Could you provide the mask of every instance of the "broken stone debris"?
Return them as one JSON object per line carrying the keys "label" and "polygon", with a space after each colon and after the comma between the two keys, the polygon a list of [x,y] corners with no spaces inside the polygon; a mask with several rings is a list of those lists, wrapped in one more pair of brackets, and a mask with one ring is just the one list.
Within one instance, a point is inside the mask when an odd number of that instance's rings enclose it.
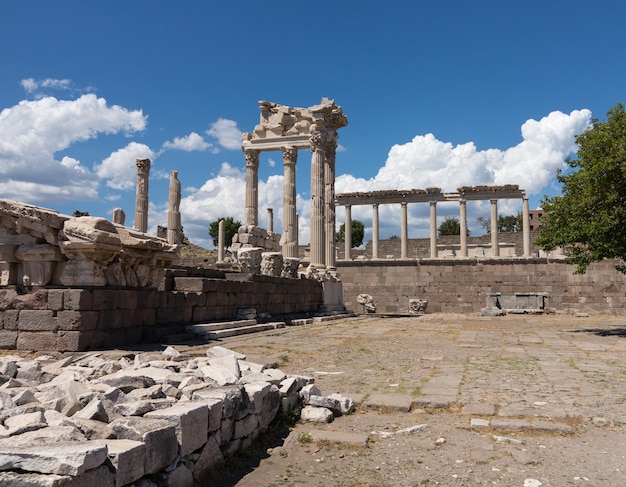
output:
{"label": "broken stone debris", "polygon": [[96,352],[60,360],[47,355],[29,359],[11,355],[0,359],[0,485],[61,485],[65,486],[188,485],[199,482],[227,457],[249,446],[269,425],[281,408],[286,411],[303,403],[302,420],[331,421],[333,417],[351,412],[355,406],[351,399],[338,395],[323,397],[311,377],[286,375],[278,369],[247,361],[245,356],[221,347],[209,348],[205,357],[189,357],[169,346],[164,352],[129,354],[115,360]]}

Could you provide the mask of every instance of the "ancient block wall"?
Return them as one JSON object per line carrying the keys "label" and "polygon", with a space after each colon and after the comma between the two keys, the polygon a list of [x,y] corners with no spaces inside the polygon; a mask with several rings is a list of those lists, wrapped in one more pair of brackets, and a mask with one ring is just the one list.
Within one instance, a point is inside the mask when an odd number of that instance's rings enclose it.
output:
{"label": "ancient block wall", "polygon": [[143,341],[158,341],[161,335],[172,333],[186,324],[235,319],[239,308],[254,308],[259,312],[275,316],[316,312],[322,303],[322,288],[320,283],[312,280],[278,278],[269,276],[236,274],[218,276],[219,272],[199,269],[212,277],[203,277],[187,269],[167,269],[163,289],[62,288],[41,288],[26,292],[14,286],[0,288],[0,349],[78,351],[134,344]]}
{"label": "ancient block wall", "polygon": [[552,261],[537,258],[528,260],[510,259],[484,260],[414,260],[338,262],[338,270],[343,281],[344,301],[347,308],[356,312],[362,312],[356,298],[360,294],[370,294],[379,313],[408,313],[408,303],[410,298],[428,299],[427,312],[477,312],[486,305],[486,293],[499,292],[503,295],[511,295],[517,292],[545,292],[548,296],[548,306],[555,308],[558,312],[576,312],[626,314],[626,276],[614,269],[615,262],[609,261],[593,264],[584,275],[574,275],[575,266],[563,261]]}

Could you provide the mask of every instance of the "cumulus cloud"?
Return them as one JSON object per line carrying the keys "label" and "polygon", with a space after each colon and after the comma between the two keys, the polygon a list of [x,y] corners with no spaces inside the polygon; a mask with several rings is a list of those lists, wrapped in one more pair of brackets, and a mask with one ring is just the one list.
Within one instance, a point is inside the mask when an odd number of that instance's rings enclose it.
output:
{"label": "cumulus cloud", "polygon": [[133,133],[144,130],[147,119],[140,110],[131,110],[118,106],[108,106],[106,100],[88,93],[75,100],[59,100],[53,97],[46,97],[33,101],[23,101],[12,107],[3,109],[0,113],[0,175],[2,179],[0,190],[4,197],[32,202],[53,201],[57,203],[79,200],[97,199],[98,182],[91,171],[70,155],[63,156],[60,161],[55,159],[55,153],[68,149],[74,143],[96,138],[101,134]]}
{"label": "cumulus cloud", "polygon": [[154,154],[148,146],[135,142],[131,142],[126,146],[113,152],[112,154],[103,160],[101,164],[96,164],[93,169],[99,178],[106,180],[106,186],[112,189],[119,190],[129,190],[135,187],[137,176],[136,159],[141,158],[145,158],[154,159]]}
{"label": "cumulus cloud", "polygon": [[242,132],[237,127],[236,121],[220,118],[215,122],[214,122],[206,132],[209,135],[217,139],[219,145],[229,150],[241,150]]}
{"label": "cumulus cloud", "polygon": [[210,149],[213,145],[206,141],[196,132],[192,132],[188,135],[183,137],[175,137],[173,141],[166,141],[163,145],[163,149],[175,149],[189,152],[196,151],[204,151]]}
{"label": "cumulus cloud", "polygon": [[29,94],[36,94],[41,89],[68,90],[72,89],[73,83],[68,79],[57,79],[49,78],[41,80],[37,80],[33,78],[22,79],[20,83],[23,89]]}

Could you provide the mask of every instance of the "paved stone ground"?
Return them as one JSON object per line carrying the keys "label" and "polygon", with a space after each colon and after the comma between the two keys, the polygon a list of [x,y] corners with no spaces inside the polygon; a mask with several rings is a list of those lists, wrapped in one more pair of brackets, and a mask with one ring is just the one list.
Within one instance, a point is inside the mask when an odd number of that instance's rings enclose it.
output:
{"label": "paved stone ground", "polygon": [[214,485],[357,485],[500,485],[505,486],[626,485],[626,318],[606,316],[576,317],[569,315],[513,315],[489,318],[472,315],[431,314],[419,317],[363,317],[283,329],[251,336],[228,338],[218,344],[246,354],[251,361],[276,361],[285,372],[312,375],[324,395],[336,392],[353,397],[360,405],[356,414],[339,418],[329,425],[298,424],[289,435],[262,447],[236,465],[231,464],[215,480]]}

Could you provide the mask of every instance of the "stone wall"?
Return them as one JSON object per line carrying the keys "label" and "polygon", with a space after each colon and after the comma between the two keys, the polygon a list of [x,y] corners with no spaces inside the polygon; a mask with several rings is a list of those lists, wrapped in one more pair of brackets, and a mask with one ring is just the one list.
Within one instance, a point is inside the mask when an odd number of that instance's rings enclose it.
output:
{"label": "stone wall", "polygon": [[393,260],[338,262],[338,271],[343,281],[344,301],[347,308],[356,312],[362,311],[356,299],[359,294],[371,294],[378,313],[408,313],[409,298],[419,298],[428,300],[427,312],[477,312],[486,305],[487,293],[498,292],[504,295],[511,295],[517,292],[545,292],[548,296],[548,305],[560,312],[576,312],[626,314],[626,276],[614,269],[615,262],[609,261],[592,264],[585,275],[574,275],[575,266],[561,260],[534,259],[457,260]]}
{"label": "stone wall", "polygon": [[21,287],[9,286],[0,288],[0,349],[76,351],[129,345],[144,341],[157,341],[163,334],[180,332],[184,324],[202,323],[236,319],[238,308],[255,308],[258,312],[274,316],[313,313],[322,305],[322,285],[317,281],[223,272],[207,269],[167,269],[162,289],[60,288],[38,288],[26,293]]}

